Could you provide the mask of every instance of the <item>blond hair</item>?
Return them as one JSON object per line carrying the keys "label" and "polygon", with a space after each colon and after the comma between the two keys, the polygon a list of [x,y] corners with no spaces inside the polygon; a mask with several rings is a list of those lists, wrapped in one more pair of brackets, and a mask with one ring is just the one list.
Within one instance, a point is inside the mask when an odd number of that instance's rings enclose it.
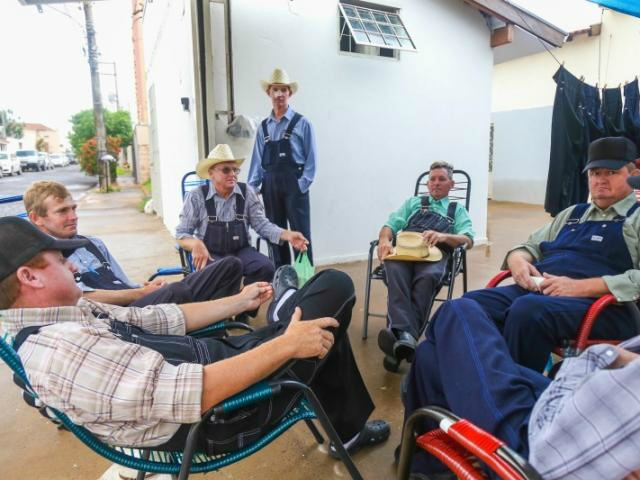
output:
{"label": "blond hair", "polygon": [[33,213],[32,212],[41,217],[47,216],[47,211],[44,205],[45,200],[50,196],[62,200],[64,200],[72,195],[70,193],[65,186],[57,182],[51,181],[40,181],[32,183],[24,195],[23,200],[27,214]]}

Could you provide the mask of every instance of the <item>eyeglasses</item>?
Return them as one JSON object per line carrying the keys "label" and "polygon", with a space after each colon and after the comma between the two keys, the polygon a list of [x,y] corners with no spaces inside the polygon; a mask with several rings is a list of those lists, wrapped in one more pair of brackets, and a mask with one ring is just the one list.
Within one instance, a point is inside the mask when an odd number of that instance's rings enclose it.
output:
{"label": "eyeglasses", "polygon": [[237,176],[240,173],[241,169],[236,167],[232,167],[226,166],[226,167],[215,169],[216,171],[220,172],[225,175],[228,175],[232,173]]}

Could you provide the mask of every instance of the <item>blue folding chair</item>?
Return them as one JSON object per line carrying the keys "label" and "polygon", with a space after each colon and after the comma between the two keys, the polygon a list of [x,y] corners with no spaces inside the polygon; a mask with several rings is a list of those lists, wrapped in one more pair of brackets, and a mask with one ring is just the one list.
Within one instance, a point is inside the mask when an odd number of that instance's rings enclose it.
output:
{"label": "blue folding chair", "polygon": [[[192,259],[191,253],[176,245],[182,266],[168,267],[161,267],[149,278],[149,282],[159,276],[177,275],[181,274],[185,276],[195,271]],[[181,183],[181,193],[183,201],[186,195],[186,193],[205,184],[208,181],[200,178],[195,171],[191,171],[182,176]],[[264,240],[267,246],[269,258],[273,259],[272,248],[269,241],[258,236],[256,243],[256,250],[260,251],[262,240]]]}
{"label": "blue folding chair", "polygon": [[[27,218],[28,216],[24,210],[23,199],[23,195],[14,195],[10,196],[0,197],[0,205],[6,205],[6,207],[0,207],[0,216],[7,216],[14,215],[23,218]],[[10,205],[12,204],[20,204],[18,205]]]}
{"label": "blue folding chair", "polygon": [[[93,451],[110,461],[139,471],[137,480],[143,480],[146,473],[168,474],[180,480],[187,479],[190,474],[203,473],[218,470],[243,459],[263,448],[300,420],[305,421],[318,443],[322,444],[324,439],[311,420],[317,418],[327,435],[334,445],[352,479],[362,480],[362,477],[342,443],[319,401],[311,389],[305,384],[290,380],[260,382],[207,411],[199,422],[192,424],[183,451],[162,451],[151,448],[143,448],[108,445],[97,438],[86,429],[73,423],[66,414],[45,405],[40,401],[30,384],[19,356],[12,348],[13,339],[5,333],[0,340],[0,357],[11,369],[22,384],[25,395],[32,399],[26,402],[39,409],[42,414],[62,425]],[[212,418],[229,413],[244,407],[255,405],[279,394],[285,390],[297,390],[303,393],[299,400],[282,419],[279,424],[275,425],[270,431],[254,442],[234,452],[210,456],[196,449],[199,432],[202,426]]]}

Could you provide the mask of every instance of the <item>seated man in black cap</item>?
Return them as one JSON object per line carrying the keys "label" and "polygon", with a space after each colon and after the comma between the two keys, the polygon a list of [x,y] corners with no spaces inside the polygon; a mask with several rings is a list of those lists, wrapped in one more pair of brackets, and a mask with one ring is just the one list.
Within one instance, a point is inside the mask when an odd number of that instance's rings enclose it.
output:
{"label": "seated man in black cap", "polygon": [[[3,330],[14,337],[14,347],[23,361],[25,371],[36,393],[44,403],[65,413],[74,421],[112,445],[147,446],[163,445],[168,449],[181,449],[190,423],[197,422],[204,411],[264,378],[295,379],[309,384],[320,400],[348,451],[387,440],[390,426],[384,421],[366,422],[374,407],[355,362],[346,332],[355,300],[353,283],[345,273],[328,269],[313,277],[301,290],[295,290],[295,274],[279,275],[269,316],[279,322],[247,335],[219,338],[195,339],[184,334],[264,303],[272,297],[273,289],[267,282],[257,282],[245,287],[239,294],[222,299],[181,305],[165,304],[141,308],[112,306],[83,298],[73,276],[75,268],[65,257],[86,244],[87,239],[57,240],[18,217],[0,218],[0,321]],[[283,417],[296,393],[283,393],[258,408],[240,413],[249,417],[237,423],[223,419],[207,428],[200,449],[213,445],[219,454],[254,438]]]}
{"label": "seated man in black cap", "polygon": [[[589,160],[584,170],[588,177],[591,202],[570,207],[558,214],[551,223],[532,233],[528,240],[507,253],[503,267],[511,270],[516,285],[468,292],[465,297],[476,301],[503,333],[511,355],[516,362],[537,371],[543,371],[553,348],[564,340],[574,338],[584,315],[596,297],[611,293],[621,302],[636,301],[640,296],[640,215],[636,198],[627,180],[635,171],[636,149],[634,143],[623,137],[605,137],[592,142],[589,148]],[[635,322],[623,306],[609,306],[592,328],[592,337],[606,339],[626,339],[638,333]],[[464,307],[459,313],[465,315]]]}

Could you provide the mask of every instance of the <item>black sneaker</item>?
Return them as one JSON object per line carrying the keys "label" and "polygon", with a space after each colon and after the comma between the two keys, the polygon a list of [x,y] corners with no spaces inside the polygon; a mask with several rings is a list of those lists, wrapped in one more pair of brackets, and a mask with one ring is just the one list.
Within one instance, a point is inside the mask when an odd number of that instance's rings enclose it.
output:
{"label": "black sneaker", "polygon": [[286,292],[292,289],[297,290],[299,282],[297,273],[291,265],[283,265],[276,270],[272,283],[274,291],[274,295],[267,312],[267,323],[275,323],[274,316],[274,310],[279,301]]}
{"label": "black sneaker", "polygon": [[[348,455],[353,455],[363,447],[370,446],[385,442],[389,438],[390,432],[390,425],[385,420],[373,420],[367,422],[359,434],[357,439],[347,448]],[[335,459],[340,459],[340,455],[331,441],[328,452],[331,457]]]}

